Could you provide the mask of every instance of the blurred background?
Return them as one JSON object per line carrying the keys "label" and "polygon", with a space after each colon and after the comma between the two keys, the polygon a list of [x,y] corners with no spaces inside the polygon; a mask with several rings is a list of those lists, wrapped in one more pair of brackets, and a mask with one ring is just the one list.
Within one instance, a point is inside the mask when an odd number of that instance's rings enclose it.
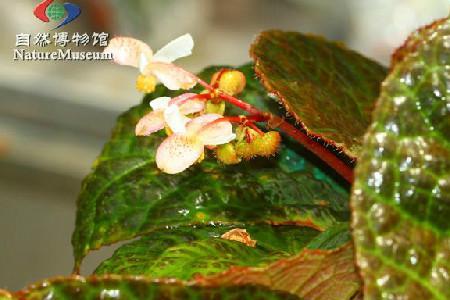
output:
{"label": "blurred background", "polygon": [[[90,166],[108,137],[117,115],[141,100],[141,96],[133,89],[137,71],[130,68],[115,66],[107,62],[13,62],[16,34],[49,31],[53,26],[41,22],[33,16],[32,11],[38,0],[2,1],[0,3],[0,282],[0,288],[19,289],[30,283],[51,276],[70,273],[72,265],[71,235],[74,225],[76,200],[82,178],[89,172]],[[83,13],[77,20],[60,30],[72,32],[107,32],[111,34],[137,37],[149,43],[155,50],[179,35],[190,32],[196,41],[194,55],[179,62],[194,72],[210,64],[223,64],[238,65],[249,60],[248,49],[257,32],[273,28],[315,33],[343,43],[386,65],[394,48],[398,47],[412,30],[437,18],[446,16],[450,9],[450,0],[228,0],[71,0],[82,7]],[[111,255],[112,248],[93,253],[84,264],[83,273],[88,275],[101,259]]]}

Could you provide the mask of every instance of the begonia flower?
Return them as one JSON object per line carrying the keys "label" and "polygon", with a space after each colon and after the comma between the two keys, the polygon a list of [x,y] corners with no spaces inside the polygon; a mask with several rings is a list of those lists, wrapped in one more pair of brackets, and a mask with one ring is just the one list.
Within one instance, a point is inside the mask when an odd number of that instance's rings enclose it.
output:
{"label": "begonia flower", "polygon": [[190,34],[186,34],[170,42],[154,54],[151,48],[145,43],[137,39],[126,37],[118,37],[111,39],[108,45],[103,52],[112,54],[114,62],[121,65],[131,66],[139,69],[146,86],[147,92],[154,90],[156,83],[156,78],[170,90],[189,89],[196,85],[197,79],[194,75],[171,63],[179,58],[189,56],[192,52],[194,42]]}
{"label": "begonia flower", "polygon": [[174,98],[166,97],[160,97],[151,101],[150,104],[153,110],[140,119],[136,126],[135,133],[138,136],[147,136],[166,127],[166,126],[174,133],[185,133],[186,125],[191,119],[185,116],[195,113],[203,111],[205,106],[204,101],[196,99],[197,94],[191,93],[186,93]]}
{"label": "begonia flower", "polygon": [[232,124],[228,121],[224,121],[214,122],[223,117],[217,114],[205,114],[193,119],[186,123],[184,132],[174,133],[164,140],[162,144],[158,147],[156,155],[156,162],[159,169],[168,174],[175,174],[183,171],[192,165],[202,157],[207,146],[215,146],[228,143],[237,137],[232,131]]}

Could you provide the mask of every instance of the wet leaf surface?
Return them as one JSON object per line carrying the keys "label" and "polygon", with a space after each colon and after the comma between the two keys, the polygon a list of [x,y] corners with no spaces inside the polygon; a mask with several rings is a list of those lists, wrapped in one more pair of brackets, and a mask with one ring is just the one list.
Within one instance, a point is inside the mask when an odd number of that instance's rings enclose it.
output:
{"label": "wet leaf surface", "polygon": [[317,139],[329,149],[336,153],[343,151],[347,158],[353,159],[357,157],[362,143],[362,138],[370,123],[372,110],[379,93],[380,84],[386,75],[386,69],[373,61],[362,56],[338,43],[328,41],[322,38],[295,32],[285,32],[273,30],[261,33],[256,39],[251,48],[250,52],[255,62],[255,69],[267,90],[275,94],[283,105],[299,124],[313,139]]}
{"label": "wet leaf surface", "polygon": [[[303,225],[320,230],[325,230],[338,222],[348,221],[349,214],[348,201],[348,192],[322,169],[317,168],[304,154],[302,147],[292,144],[286,139],[285,145],[278,156],[269,160],[252,161],[234,166],[222,166],[213,159],[208,159],[187,171],[177,175],[162,174],[155,166],[155,151],[163,137],[157,135],[137,138],[134,134],[134,127],[138,120],[149,110],[148,101],[162,95],[169,95],[166,90],[160,87],[155,93],[147,97],[143,104],[133,108],[120,117],[109,141],[95,163],[92,171],[83,182],[82,189],[78,202],[76,227],[72,240],[77,268],[83,258],[89,251],[118,241],[125,240],[169,226],[182,226],[208,224],[213,223],[217,226],[266,223]],[[251,66],[246,65],[242,69],[247,76],[248,86],[241,97],[257,106],[265,107],[273,112],[277,110],[253,74]],[[214,69],[210,69],[203,74],[205,79],[212,74]]]}
{"label": "wet leaf surface", "polygon": [[154,278],[174,278],[188,280],[196,274],[207,275],[222,272],[233,266],[245,266],[262,267],[280,259],[296,255],[312,240],[321,233],[317,230],[306,227],[288,226],[254,225],[245,228],[252,238],[257,241],[255,249],[240,242],[225,240],[220,236],[236,226],[229,226],[218,227],[212,226],[204,226],[195,228],[185,227],[157,231],[119,248],[110,259],[103,262],[95,271],[96,275],[111,274],[144,275]]}
{"label": "wet leaf surface", "polygon": [[275,262],[264,268],[252,268],[234,267],[223,273],[208,277],[198,277],[194,280],[200,285],[207,286],[239,285],[254,284],[270,287],[271,289],[285,291],[305,299],[314,300],[345,299],[350,299],[357,294],[360,288],[360,279],[357,273],[354,263],[353,247],[350,243],[341,248],[333,250],[305,250],[293,257]]}
{"label": "wet leaf surface", "polygon": [[450,299],[450,176],[450,19],[444,19],[424,28],[413,34],[395,56],[392,71],[384,83],[382,91],[374,116],[374,121],[366,137],[356,171],[356,179],[352,197],[354,237],[357,249],[357,258],[365,283],[365,299]]}
{"label": "wet leaf surface", "polygon": [[118,300],[122,299],[131,300],[159,300],[164,299],[169,300],[188,299],[225,299],[229,300],[248,299],[258,299],[262,300],[281,299],[300,299],[294,295],[283,292],[272,291],[265,287],[261,286],[234,286],[215,287],[187,286],[180,282],[161,282],[151,281],[145,278],[133,277],[107,276],[109,277],[90,277],[86,278],[80,277],[62,278],[41,282],[15,294],[13,299],[22,300],[62,300],[66,299],[75,300],[88,300],[105,299]]}

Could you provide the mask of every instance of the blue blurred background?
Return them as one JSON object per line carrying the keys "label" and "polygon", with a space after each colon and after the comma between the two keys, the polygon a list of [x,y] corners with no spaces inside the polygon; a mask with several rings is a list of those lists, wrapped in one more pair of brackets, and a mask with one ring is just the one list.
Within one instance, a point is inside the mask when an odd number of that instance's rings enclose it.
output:
{"label": "blue blurred background", "polygon": [[[134,89],[136,70],[116,66],[106,62],[13,62],[16,34],[44,32],[53,28],[35,18],[31,12],[39,0],[0,1],[0,284],[0,288],[18,289],[34,281],[54,275],[69,274],[72,266],[72,256],[70,240],[75,218],[75,203],[82,178],[89,172],[90,166],[106,140],[118,114],[140,101],[141,97]],[[226,64],[237,65],[249,60],[248,47],[257,33],[265,29],[275,28],[313,33],[344,42],[349,46],[382,63],[388,65],[391,51],[399,46],[412,30],[437,18],[444,17],[449,13],[450,5],[448,0],[228,0],[71,0],[82,7],[83,12],[80,17],[60,31],[79,32],[108,32],[112,35],[127,35],[139,38],[149,43],[154,50],[183,33],[190,32],[196,41],[194,55],[179,62],[194,72],[212,64]],[[107,248],[88,257],[83,269],[84,274],[91,272],[101,259],[111,254],[112,248]]]}

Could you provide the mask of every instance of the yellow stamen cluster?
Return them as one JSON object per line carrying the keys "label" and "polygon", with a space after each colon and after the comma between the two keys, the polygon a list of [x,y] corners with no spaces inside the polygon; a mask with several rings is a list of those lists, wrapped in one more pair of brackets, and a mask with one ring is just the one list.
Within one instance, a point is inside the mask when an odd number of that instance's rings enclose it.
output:
{"label": "yellow stamen cluster", "polygon": [[248,127],[241,126],[236,129],[237,138],[235,142],[219,146],[216,150],[216,156],[218,160],[227,165],[240,163],[242,159],[248,160],[259,156],[268,157],[276,154],[279,148],[281,141],[281,135],[276,131],[271,131],[264,133],[260,133],[255,130]]}
{"label": "yellow stamen cluster", "polygon": [[237,142],[235,147],[236,149],[236,154],[240,157],[247,160],[259,156],[269,157],[270,156],[275,155],[278,150],[281,141],[281,137],[278,131],[270,131],[262,134],[262,135],[251,129],[246,129],[251,131],[250,136],[250,143],[245,138],[242,140]]}
{"label": "yellow stamen cluster", "polygon": [[241,158],[237,156],[237,154],[234,146],[231,142],[227,144],[221,145],[216,148],[216,156],[218,160],[227,165],[231,165],[240,163],[241,162]]}
{"label": "yellow stamen cluster", "polygon": [[152,76],[148,76],[140,74],[137,79],[136,84],[136,89],[140,92],[147,93],[151,93],[155,91],[157,81],[156,77]]}
{"label": "yellow stamen cluster", "polygon": [[220,100],[218,102],[213,99],[207,101],[206,104],[205,112],[208,114],[215,114],[224,115],[225,109],[226,107],[225,102],[224,102]]}

